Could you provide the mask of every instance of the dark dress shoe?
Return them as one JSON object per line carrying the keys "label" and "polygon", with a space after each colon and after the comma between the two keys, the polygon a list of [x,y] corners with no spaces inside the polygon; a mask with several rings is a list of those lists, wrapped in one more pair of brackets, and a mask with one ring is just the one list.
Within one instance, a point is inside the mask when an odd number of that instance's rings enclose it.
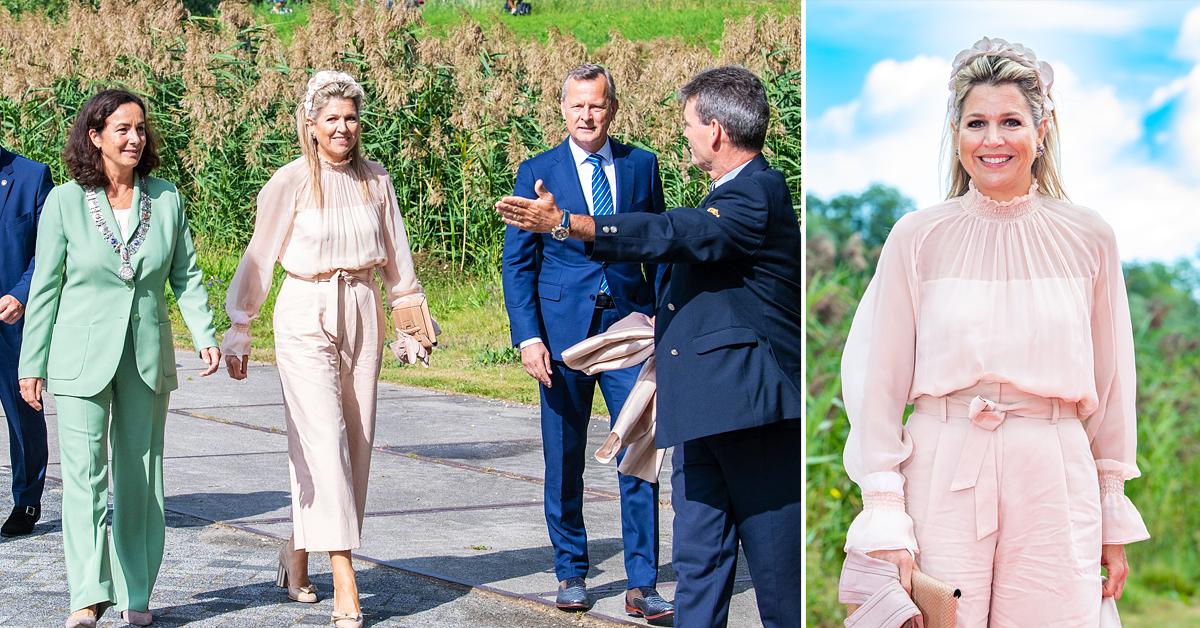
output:
{"label": "dark dress shoe", "polygon": [[666,601],[654,588],[643,588],[638,590],[641,595],[630,600],[627,595],[625,609],[630,616],[643,618],[650,624],[656,626],[672,626],[675,612],[674,604]]}
{"label": "dark dress shoe", "polygon": [[15,506],[9,516],[0,529],[0,536],[7,537],[13,537],[27,535],[31,533],[36,523],[40,518],[40,507],[34,506]]}
{"label": "dark dress shoe", "polygon": [[570,611],[585,611],[591,608],[591,602],[586,587],[584,579],[580,577],[566,579],[559,587],[556,598],[556,607],[561,610]]}

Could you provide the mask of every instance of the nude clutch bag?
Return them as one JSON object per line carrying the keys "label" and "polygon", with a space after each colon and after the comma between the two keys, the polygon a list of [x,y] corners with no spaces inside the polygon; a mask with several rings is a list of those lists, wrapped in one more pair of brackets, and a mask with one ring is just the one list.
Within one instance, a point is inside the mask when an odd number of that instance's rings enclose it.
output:
{"label": "nude clutch bag", "polygon": [[427,352],[437,345],[436,337],[439,330],[431,316],[426,299],[421,298],[419,302],[401,305],[392,310],[392,316],[395,329],[411,336],[419,342]]}
{"label": "nude clutch bag", "polygon": [[954,628],[956,624],[956,619],[958,599],[961,595],[960,590],[928,575],[921,571],[914,569],[911,576],[912,594],[912,599],[923,615],[924,623],[924,628]]}

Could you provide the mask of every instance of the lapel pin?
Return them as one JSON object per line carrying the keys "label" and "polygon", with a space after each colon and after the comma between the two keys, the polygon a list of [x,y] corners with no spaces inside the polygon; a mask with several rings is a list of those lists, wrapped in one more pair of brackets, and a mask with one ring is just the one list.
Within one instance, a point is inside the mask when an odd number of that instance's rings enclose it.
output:
{"label": "lapel pin", "polygon": [[7,179],[0,179],[0,186],[6,186],[7,184]]}
{"label": "lapel pin", "polygon": [[714,207],[712,207],[707,209],[707,212],[718,218],[720,217],[720,214],[718,209]]}

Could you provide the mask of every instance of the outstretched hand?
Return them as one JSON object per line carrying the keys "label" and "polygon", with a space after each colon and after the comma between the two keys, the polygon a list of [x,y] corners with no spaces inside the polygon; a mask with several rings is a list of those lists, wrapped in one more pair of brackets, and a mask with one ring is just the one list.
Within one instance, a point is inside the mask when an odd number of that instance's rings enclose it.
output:
{"label": "outstretched hand", "polygon": [[527,231],[538,233],[547,233],[562,222],[562,211],[557,205],[553,194],[544,185],[540,178],[535,183],[536,199],[530,199],[518,196],[505,196],[495,204],[495,208],[506,224]]}

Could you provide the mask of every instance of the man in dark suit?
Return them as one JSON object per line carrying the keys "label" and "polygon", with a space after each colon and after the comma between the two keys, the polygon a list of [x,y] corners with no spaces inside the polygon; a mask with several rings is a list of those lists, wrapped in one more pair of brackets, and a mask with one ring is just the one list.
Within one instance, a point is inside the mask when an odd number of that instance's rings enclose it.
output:
{"label": "man in dark suit", "polygon": [[[540,383],[542,433],[545,462],[545,513],[555,556],[555,571],[560,582],[556,605],[563,610],[582,610],[591,606],[584,579],[590,566],[582,511],[585,452],[593,396],[597,383],[614,421],[632,388],[638,369],[632,368],[589,376],[562,363],[562,350],[601,332],[631,312],[652,313],[655,266],[636,263],[607,263],[589,260],[580,242],[510,228],[506,230],[503,258],[503,285],[513,344],[520,348],[525,370]],[[559,145],[522,163],[517,172],[514,195],[533,196],[535,180],[556,193],[562,204],[585,216],[661,214],[665,203],[655,155],[614,141],[606,133],[619,107],[614,83],[606,68],[588,64],[571,69],[564,81],[560,99],[569,137]],[[658,485],[619,473],[624,551],[627,580],[626,610],[655,622],[669,622],[674,608],[656,592],[658,559]]]}
{"label": "man in dark suit", "polygon": [[19,395],[17,372],[23,327],[23,316],[34,265],[34,248],[37,222],[44,202],[53,185],[48,166],[19,156],[0,146],[0,296],[0,399],[8,424],[13,484],[14,509],[0,528],[0,536],[9,537],[30,534],[39,518],[47,461],[47,434],[43,411],[31,408]]}
{"label": "man in dark suit", "polygon": [[670,264],[656,314],[657,446],[673,447],[674,567],[678,575],[676,626],[725,626],[732,589],[739,540],[747,556],[763,624],[769,628],[801,626],[802,503],[801,254],[799,225],[783,174],[770,168],[761,153],[769,121],[769,108],[761,81],[745,68],[729,66],[702,71],[680,90],[687,139],[694,163],[711,176],[710,192],[698,208],[679,208],[663,213],[592,217],[572,211],[543,185],[534,185],[538,198],[505,197],[496,206],[507,224],[535,232],[567,229],[571,237],[587,243],[586,251],[592,260]]}

